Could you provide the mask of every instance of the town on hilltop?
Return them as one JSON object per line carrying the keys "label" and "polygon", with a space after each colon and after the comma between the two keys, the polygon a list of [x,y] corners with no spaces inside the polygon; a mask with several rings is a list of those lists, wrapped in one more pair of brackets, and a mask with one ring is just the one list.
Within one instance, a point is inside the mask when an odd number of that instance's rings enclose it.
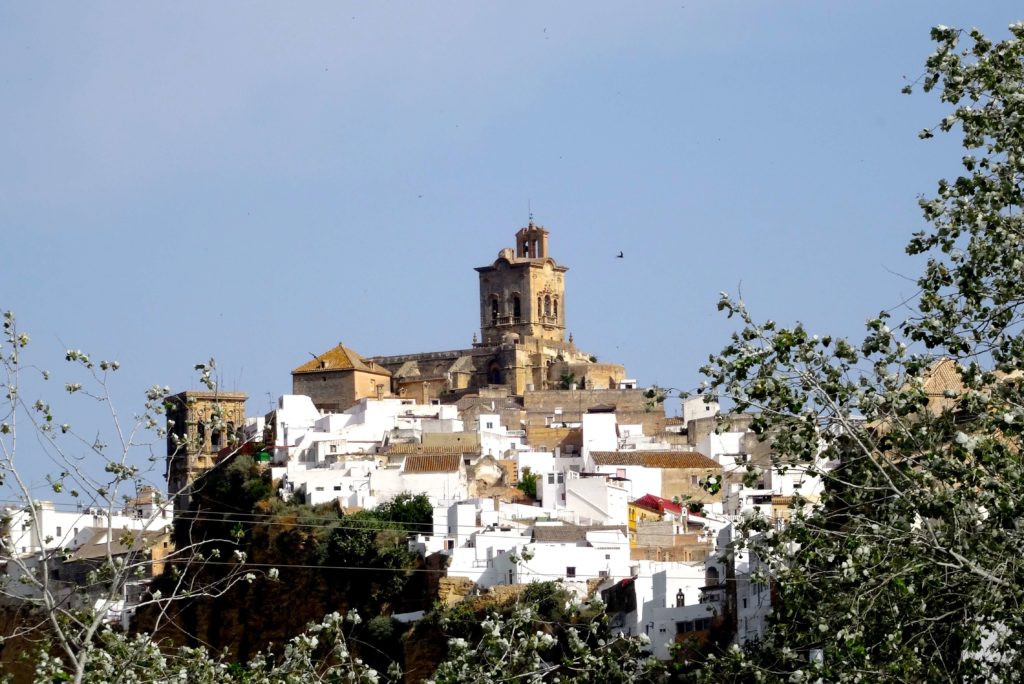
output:
{"label": "town on hilltop", "polygon": [[[195,514],[195,497],[210,472],[245,454],[269,474],[273,498],[309,506],[330,505],[343,512],[374,508],[407,494],[426,496],[433,511],[431,528],[411,532],[406,543],[441,575],[433,585],[437,600],[452,604],[463,597],[543,581],[557,581],[581,601],[599,596],[607,607],[614,633],[650,636],[653,655],[668,660],[674,643],[699,644],[715,632],[740,645],[760,635],[771,607],[771,586],[758,558],[748,551],[726,554],[740,518],[757,512],[777,526],[790,516],[795,495],[811,506],[817,499],[821,482],[804,468],[773,469],[769,443],[749,430],[750,416],[735,415],[722,422],[716,402],[700,397],[683,401],[682,417],[672,417],[617,364],[601,362],[577,345],[566,327],[568,269],[549,253],[549,231],[531,220],[491,264],[478,267],[480,333],[467,348],[389,356],[364,355],[342,343],[291,369],[292,390],[265,416],[246,415],[246,394],[213,389],[184,391],[167,399],[167,498],[152,490],[127,503],[120,518],[108,521],[95,511],[61,511],[51,505],[40,506],[38,526],[20,525],[14,510],[12,546],[27,557],[47,547],[73,549],[55,577],[72,583],[89,572],[91,551],[109,546],[110,529],[134,530],[149,535],[150,571],[110,612],[112,620],[126,624],[148,580],[164,571],[159,559],[174,549],[168,532],[171,520]],[[414,622],[424,611],[411,611],[400,618]]]}

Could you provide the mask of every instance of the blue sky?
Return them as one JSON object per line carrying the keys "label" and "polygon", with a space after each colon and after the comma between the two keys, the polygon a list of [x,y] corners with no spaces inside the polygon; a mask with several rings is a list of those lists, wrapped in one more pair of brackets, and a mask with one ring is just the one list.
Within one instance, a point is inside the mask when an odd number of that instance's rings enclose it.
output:
{"label": "blue sky", "polygon": [[1024,11],[1012,2],[682,2],[452,3],[0,3],[0,236],[0,308],[13,310],[33,337],[32,362],[58,372],[67,346],[122,362],[113,390],[124,414],[134,411],[149,384],[195,388],[193,363],[216,357],[223,388],[250,393],[249,413],[263,413],[290,385],[290,369],[341,341],[366,356],[465,347],[478,327],[476,266],[490,263],[532,213],[550,232],[550,254],[569,267],[565,313],[577,344],[605,360],[623,363],[640,383],[693,388],[702,362],[726,343],[733,324],[715,311],[718,292],[740,290],[758,316],[856,336],[864,319],[912,294],[918,265],[901,253],[907,238],[923,226],[915,198],[933,193],[938,178],[955,173],[960,155],[955,135],[921,142],[916,133],[940,120],[943,111],[935,95],[902,96],[899,89],[922,73],[931,25],[976,26],[997,39]]}

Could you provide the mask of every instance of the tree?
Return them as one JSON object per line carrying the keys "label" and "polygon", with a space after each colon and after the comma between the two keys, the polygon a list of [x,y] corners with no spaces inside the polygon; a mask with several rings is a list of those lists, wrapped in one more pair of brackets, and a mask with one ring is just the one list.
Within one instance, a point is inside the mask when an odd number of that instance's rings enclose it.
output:
{"label": "tree", "polygon": [[[154,386],[147,390],[142,412],[125,421],[114,407],[108,387],[109,378],[121,368],[117,361],[95,361],[85,352],[69,349],[65,355],[70,381],[62,384],[69,401],[84,400],[100,407],[110,417],[106,429],[93,424],[84,430],[61,421],[59,405],[42,398],[53,381],[51,373],[22,358],[30,344],[30,334],[19,330],[13,313],[5,312],[0,349],[2,404],[0,411],[0,485],[5,503],[0,528],[0,605],[19,610],[19,618],[3,638],[35,652],[39,676],[49,682],[58,679],[80,682],[104,651],[110,624],[122,622],[131,607],[152,605],[164,612],[169,603],[185,596],[221,594],[240,581],[252,581],[257,575],[243,571],[242,557],[217,559],[209,549],[234,543],[229,539],[188,540],[174,548],[163,544],[169,540],[170,500],[161,494],[162,472],[155,472],[163,461],[165,429],[161,424],[169,388]],[[45,459],[53,466],[46,478],[50,491],[72,509],[63,516],[73,524],[51,524],[62,503],[40,502],[25,461]],[[199,582],[197,570],[212,562],[231,566],[214,582]],[[169,592],[147,592],[147,583],[158,568],[166,568]],[[213,388],[212,365],[200,364],[202,380]]]}
{"label": "tree", "polygon": [[524,468],[521,479],[517,484],[517,488],[533,499],[537,499],[537,486],[539,478],[537,474],[531,472],[528,468]]}
{"label": "tree", "polygon": [[[706,365],[706,391],[719,391],[732,400],[737,410],[757,412],[751,429],[772,437],[776,467],[807,466],[825,479],[820,506],[808,508],[798,496],[789,526],[777,531],[757,515],[744,521],[737,546],[751,546],[769,565],[779,600],[765,639],[746,651],[732,650],[712,659],[697,676],[706,680],[871,681],[988,681],[1018,677],[1024,660],[1024,428],[1024,218],[1024,23],[1010,26],[1011,38],[994,44],[979,32],[937,27],[931,32],[938,49],[927,59],[922,88],[953,108],[936,127],[921,132],[922,139],[960,126],[963,132],[963,172],[955,181],[940,180],[936,197],[919,200],[930,229],[914,234],[906,251],[926,257],[915,313],[894,324],[888,311],[870,319],[862,342],[811,334],[800,324],[787,328],[755,320],[742,303],[724,295],[718,307],[743,323],[729,345]],[[831,466],[818,466],[822,455]]]}

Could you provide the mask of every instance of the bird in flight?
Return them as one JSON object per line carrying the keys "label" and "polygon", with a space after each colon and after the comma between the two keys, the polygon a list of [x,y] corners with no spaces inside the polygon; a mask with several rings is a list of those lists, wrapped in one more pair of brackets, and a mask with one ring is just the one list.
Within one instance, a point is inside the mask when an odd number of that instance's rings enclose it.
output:
{"label": "bird in flight", "polygon": [[617,256],[616,258],[624,258],[624,255],[622,251],[620,251]]}

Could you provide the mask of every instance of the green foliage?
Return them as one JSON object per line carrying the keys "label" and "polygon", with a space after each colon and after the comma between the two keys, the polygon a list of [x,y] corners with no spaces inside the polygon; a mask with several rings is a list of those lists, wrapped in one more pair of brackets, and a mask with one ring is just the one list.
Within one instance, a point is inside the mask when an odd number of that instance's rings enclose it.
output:
{"label": "green foliage", "polygon": [[1024,495],[1024,336],[1024,261],[1024,135],[1024,24],[1015,24],[1010,39],[996,44],[971,30],[967,48],[959,47],[965,33],[940,26],[931,32],[938,49],[927,59],[923,90],[937,92],[954,110],[922,138],[959,125],[963,132],[963,174],[953,181],[940,180],[937,198],[920,200],[929,229],[913,235],[907,252],[927,256],[915,313],[896,325],[887,311],[867,321],[865,338],[858,343],[754,319],[742,303],[723,295],[718,308],[739,319],[742,329],[706,367],[707,390],[723,391],[740,411],[757,411],[751,429],[772,437],[773,457],[780,467],[803,467],[825,479],[820,506],[804,508],[798,496],[790,525],[776,533],[755,517],[743,524],[737,546],[751,546],[770,567],[779,600],[765,639],[747,651],[731,650],[708,663],[698,676],[702,680],[983,682],[1016,678],[1024,662]]}
{"label": "green foliage", "polygon": [[425,494],[414,494],[405,491],[389,501],[379,505],[374,510],[374,514],[381,519],[402,525],[406,529],[410,531],[421,531],[428,533],[432,530],[433,522],[433,507],[428,498]]}
{"label": "green foliage", "polygon": [[577,383],[577,379],[575,373],[569,372],[562,374],[560,378],[560,388],[564,390],[568,390],[572,388],[573,385]]}
{"label": "green foliage", "polygon": [[534,499],[537,499],[537,484],[539,479],[538,475],[529,471],[529,469],[525,469],[520,480],[516,486],[527,495]]}

